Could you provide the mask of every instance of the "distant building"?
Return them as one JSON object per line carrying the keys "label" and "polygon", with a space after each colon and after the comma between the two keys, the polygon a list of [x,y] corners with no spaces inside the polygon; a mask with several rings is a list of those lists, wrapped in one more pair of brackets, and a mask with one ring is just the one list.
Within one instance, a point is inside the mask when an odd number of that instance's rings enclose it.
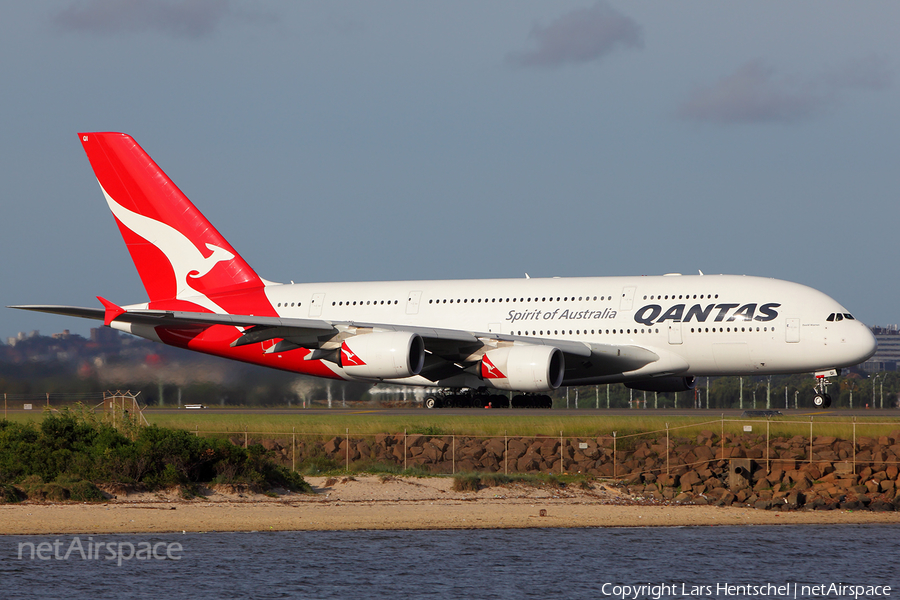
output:
{"label": "distant building", "polygon": [[10,337],[6,340],[9,346],[15,346],[20,342],[30,339],[35,338],[40,336],[39,331],[34,330],[28,334],[24,332],[19,332],[16,337]]}
{"label": "distant building", "polygon": [[118,331],[109,327],[90,328],[90,341],[100,344],[114,344],[118,342],[120,337]]}
{"label": "distant building", "polygon": [[863,369],[868,372],[896,371],[898,363],[900,363],[900,328],[895,324],[884,327],[880,327],[876,326],[871,328],[873,333],[876,337],[878,346],[875,354],[867,361],[863,364]]}

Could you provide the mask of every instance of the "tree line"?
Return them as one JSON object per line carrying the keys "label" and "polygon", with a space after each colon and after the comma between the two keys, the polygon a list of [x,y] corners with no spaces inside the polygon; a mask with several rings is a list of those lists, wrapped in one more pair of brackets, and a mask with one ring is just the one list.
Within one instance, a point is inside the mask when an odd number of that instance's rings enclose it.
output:
{"label": "tree line", "polygon": [[[25,364],[0,363],[0,392],[13,402],[29,399],[41,404],[49,393],[54,405],[68,397],[99,395],[110,389],[126,389],[139,393],[139,402],[151,406],[177,407],[185,405],[269,407],[337,406],[361,402],[387,403],[397,405],[414,402],[422,397],[413,390],[394,388],[377,392],[368,384],[324,380],[235,363],[229,377],[206,378],[206,360],[194,363],[182,363],[175,377],[171,369],[153,370],[140,363],[118,369],[115,381],[104,378],[102,370],[85,371],[71,364],[49,362]],[[712,409],[778,409],[812,407],[815,380],[812,374],[777,376],[697,378],[695,389],[676,393],[659,393],[631,390],[620,384],[560,388],[551,394],[556,408]],[[867,374],[854,371],[833,379],[829,390],[836,408],[896,408],[900,391],[900,372],[884,372]]]}

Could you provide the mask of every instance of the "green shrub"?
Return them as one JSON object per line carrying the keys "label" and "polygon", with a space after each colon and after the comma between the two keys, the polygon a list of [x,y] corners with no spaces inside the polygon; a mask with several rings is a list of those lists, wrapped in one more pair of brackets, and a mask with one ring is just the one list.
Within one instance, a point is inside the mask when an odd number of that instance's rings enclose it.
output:
{"label": "green shrub", "polygon": [[433,477],[434,475],[432,472],[420,466],[417,465],[412,467],[407,468],[400,472],[401,475],[409,477],[415,477],[419,478],[428,477]]}
{"label": "green shrub", "polygon": [[203,483],[222,482],[246,484],[258,490],[279,487],[295,491],[311,491],[302,477],[274,463],[260,444],[244,449],[223,440],[199,437],[187,431],[154,427],[134,428],[131,440],[112,427],[93,418],[90,413],[64,411],[47,415],[40,424],[0,421],[0,484],[20,483],[29,497],[57,500],[69,497],[83,501],[103,498],[92,482],[141,483],[150,489],[193,486]]}
{"label": "green shrub", "polygon": [[10,484],[0,484],[0,504],[5,503],[15,503],[20,502],[23,498],[23,494],[14,486]]}
{"label": "green shrub", "polygon": [[426,426],[422,426],[410,428],[408,432],[410,434],[419,434],[429,436],[443,436],[447,433],[440,427],[436,425],[428,425]]}
{"label": "green shrub", "polygon": [[343,465],[332,459],[324,457],[314,457],[302,462],[300,469],[305,475],[321,475],[343,471]]}
{"label": "green shrub", "polygon": [[481,482],[484,487],[493,487],[506,485],[513,480],[507,475],[500,473],[481,473]]}
{"label": "green shrub", "polygon": [[41,492],[43,498],[52,501],[62,501],[70,499],[70,491],[64,486],[55,482],[46,484],[40,488]]}
{"label": "green shrub", "polygon": [[452,490],[459,492],[477,492],[480,488],[481,479],[478,473],[462,473],[456,475],[453,479]]}
{"label": "green shrub", "polygon": [[392,463],[377,460],[367,459],[352,462],[349,471],[354,472],[376,474],[400,474],[402,470],[402,466]]}
{"label": "green shrub", "polygon": [[69,488],[70,499],[75,501],[88,502],[102,501],[105,500],[103,494],[93,483],[83,480],[71,484]]}
{"label": "green shrub", "polygon": [[32,498],[39,499],[43,497],[42,490],[44,483],[43,479],[37,475],[29,475],[21,480],[20,485],[27,497]]}

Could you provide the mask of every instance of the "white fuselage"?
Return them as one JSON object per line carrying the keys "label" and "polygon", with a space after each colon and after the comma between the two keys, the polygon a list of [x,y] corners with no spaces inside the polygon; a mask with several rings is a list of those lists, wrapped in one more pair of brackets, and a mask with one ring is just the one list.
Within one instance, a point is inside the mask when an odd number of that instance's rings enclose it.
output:
{"label": "white fuselage", "polygon": [[[287,318],[312,318],[338,322],[375,323],[450,329],[527,338],[576,341],[596,345],[630,345],[654,351],[671,366],[667,371],[697,376],[718,375],[798,373],[850,366],[864,361],[875,349],[875,338],[866,326],[848,316],[848,311],[827,295],[803,285],[769,278],[724,275],[622,277],[331,283],[277,285],[266,287],[266,294],[280,316]],[[637,379],[660,372],[661,362],[632,372],[608,375],[592,374],[563,382],[572,385]],[[397,383],[427,385],[432,382],[411,377]],[[342,376],[340,368],[334,365],[336,375]]]}

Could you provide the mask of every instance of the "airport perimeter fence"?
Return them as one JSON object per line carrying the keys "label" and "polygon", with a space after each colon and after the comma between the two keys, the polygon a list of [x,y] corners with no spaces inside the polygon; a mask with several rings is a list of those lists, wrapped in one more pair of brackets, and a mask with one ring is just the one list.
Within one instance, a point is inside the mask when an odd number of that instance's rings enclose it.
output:
{"label": "airport perimeter fence", "polygon": [[2,399],[3,419],[8,418],[9,412],[30,411],[39,412],[47,410],[73,409],[81,405],[91,408],[98,408],[106,401],[107,397],[114,395],[127,395],[136,399],[139,393],[135,394],[131,392],[109,392],[59,393],[47,392],[34,394],[2,393]]}
{"label": "airport perimeter fence", "polygon": [[594,436],[540,435],[501,435],[402,433],[353,433],[349,428],[339,433],[240,431],[206,431],[194,428],[195,435],[220,438],[244,447],[260,444],[273,459],[294,470],[310,476],[325,471],[420,473],[451,475],[471,472],[513,474],[584,475],[627,481],[646,476],[677,475],[739,460],[749,460],[766,473],[777,471],[789,472],[815,465],[821,470],[859,473],[864,469],[887,471],[891,480],[900,473],[900,422],[879,422],[749,419],[731,419],[724,416],[720,419],[622,435],[615,431]]}
{"label": "airport perimeter fence", "polygon": [[[406,472],[451,475],[470,472],[513,474],[583,474],[616,480],[647,479],[647,475],[678,475],[737,460],[751,460],[759,470],[788,472],[817,465],[822,472],[835,470],[857,474],[867,468],[900,482],[900,421],[875,421],[767,418],[726,418],[724,414],[718,419],[625,434],[612,430],[591,436],[555,435],[497,435],[407,432],[383,433],[357,433],[347,429],[326,433],[240,430],[221,431],[201,430],[197,424],[191,431],[197,435],[225,439],[244,448],[259,443],[270,457],[293,470],[306,474],[343,469],[348,472]],[[28,401],[36,411],[82,405],[112,414],[112,422],[126,413],[146,424],[137,402],[137,394],[127,391],[110,391],[99,394],[48,394],[24,397],[9,395],[3,403]]]}

